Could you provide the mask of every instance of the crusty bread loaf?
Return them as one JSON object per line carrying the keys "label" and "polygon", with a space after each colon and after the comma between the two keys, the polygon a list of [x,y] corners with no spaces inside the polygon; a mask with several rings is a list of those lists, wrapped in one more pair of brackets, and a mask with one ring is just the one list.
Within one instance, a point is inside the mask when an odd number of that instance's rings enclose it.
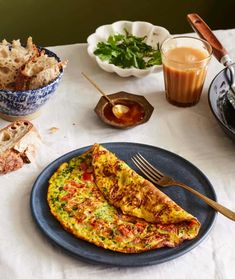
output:
{"label": "crusty bread loaf", "polygon": [[36,46],[32,41],[32,37],[29,37],[27,41],[26,47],[23,47],[20,42],[20,40],[13,40],[11,44],[4,39],[0,44],[0,88],[6,90],[15,90],[16,79],[20,71],[22,66],[28,61],[39,54],[39,52]]}
{"label": "crusty bread loaf", "polygon": [[54,58],[56,57],[49,57],[46,53],[45,55],[45,51],[41,51],[40,55],[34,57],[29,60],[24,66],[21,71],[21,79],[23,78],[28,89],[34,89],[39,88],[49,83],[55,79],[60,73],[61,70],[66,67],[67,63],[67,61],[59,62]]}
{"label": "crusty bread loaf", "polygon": [[60,62],[59,63],[55,57],[51,57],[46,54],[44,50],[39,50],[32,40],[32,37],[29,37],[27,41],[26,47],[22,46],[19,40],[13,40],[11,44],[4,39],[0,44],[0,89],[5,90],[9,90],[13,91],[18,90],[23,90],[36,89],[41,87],[49,83],[55,79],[60,73],[62,69],[67,65],[67,61]]}
{"label": "crusty bread loaf", "polygon": [[36,75],[30,79],[28,86],[29,89],[36,89],[41,87],[49,83],[55,79],[59,74],[61,70],[66,64],[68,62],[62,62],[55,64],[47,68],[46,67]]}
{"label": "crusty bread loaf", "polygon": [[41,140],[39,135],[36,129],[30,121],[24,120],[20,120],[12,123],[6,127],[0,130],[0,173],[5,173],[16,170],[22,167],[24,163],[30,163],[36,155],[36,151]]}

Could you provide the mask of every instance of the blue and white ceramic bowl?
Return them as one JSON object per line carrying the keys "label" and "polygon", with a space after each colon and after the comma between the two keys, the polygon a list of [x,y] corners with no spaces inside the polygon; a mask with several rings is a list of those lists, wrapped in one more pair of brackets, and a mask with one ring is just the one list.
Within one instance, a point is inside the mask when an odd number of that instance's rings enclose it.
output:
{"label": "blue and white ceramic bowl", "polygon": [[[0,117],[4,119],[9,121],[13,121],[19,119],[31,119],[36,118],[39,114],[41,108],[49,99],[54,93],[58,86],[63,74],[63,68],[58,77],[54,80],[48,84],[40,88],[31,90],[20,91],[16,91],[0,90]],[[49,50],[44,48],[40,48],[41,50],[43,49],[48,56],[53,57],[60,63],[60,58],[56,54]]]}

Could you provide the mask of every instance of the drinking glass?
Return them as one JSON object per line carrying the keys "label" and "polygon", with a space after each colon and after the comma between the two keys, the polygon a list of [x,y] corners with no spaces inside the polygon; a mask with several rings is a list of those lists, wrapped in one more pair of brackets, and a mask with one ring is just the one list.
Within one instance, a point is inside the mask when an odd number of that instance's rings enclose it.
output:
{"label": "drinking glass", "polygon": [[175,37],[171,37],[164,41],[161,47],[161,51],[163,67],[164,79],[167,100],[172,104],[181,107],[187,107],[195,105],[199,102],[207,71],[208,64],[212,54],[212,48],[208,42],[198,38],[185,36],[177,36]]}

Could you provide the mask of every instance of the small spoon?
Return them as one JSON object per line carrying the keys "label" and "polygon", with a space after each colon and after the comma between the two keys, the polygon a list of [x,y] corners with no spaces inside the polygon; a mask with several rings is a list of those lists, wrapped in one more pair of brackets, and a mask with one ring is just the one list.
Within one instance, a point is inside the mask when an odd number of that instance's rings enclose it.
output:
{"label": "small spoon", "polygon": [[118,118],[120,118],[129,111],[129,108],[127,106],[120,104],[116,104],[100,89],[96,83],[89,78],[86,74],[82,72],[81,74],[98,90],[106,99],[112,106],[112,111],[114,115]]}

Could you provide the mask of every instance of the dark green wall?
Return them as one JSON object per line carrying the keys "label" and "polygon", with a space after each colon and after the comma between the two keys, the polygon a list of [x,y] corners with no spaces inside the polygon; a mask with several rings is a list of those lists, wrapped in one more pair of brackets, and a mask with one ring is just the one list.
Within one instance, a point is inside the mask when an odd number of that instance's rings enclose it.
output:
{"label": "dark green wall", "polygon": [[164,0],[160,1],[156,0],[118,0],[114,1],[108,0],[59,0],[55,1],[47,0],[0,0],[1,23],[0,24],[0,39],[6,38],[8,40],[20,38],[23,42],[31,34],[36,44],[44,46],[85,42],[89,34],[93,33],[98,26],[111,23],[118,20],[141,20],[150,22],[154,24],[163,26],[169,30],[172,34],[176,33],[193,32],[186,20],[186,14],[193,12],[197,12],[208,24],[213,29],[218,29],[235,28],[234,11],[235,13],[235,0],[220,0],[176,1]]}

